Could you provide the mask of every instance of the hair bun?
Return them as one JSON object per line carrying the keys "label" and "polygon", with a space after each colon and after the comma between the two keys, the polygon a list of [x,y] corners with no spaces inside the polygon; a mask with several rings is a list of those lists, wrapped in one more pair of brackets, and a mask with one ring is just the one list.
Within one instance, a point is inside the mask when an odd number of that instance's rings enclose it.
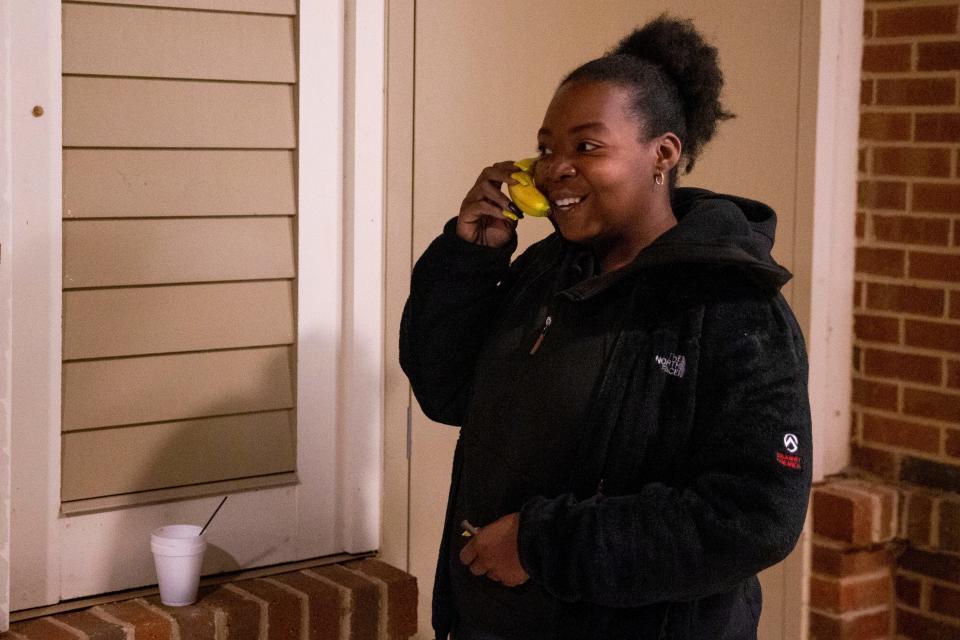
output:
{"label": "hair bun", "polygon": [[734,117],[720,103],[719,98],[723,83],[723,75],[719,67],[717,49],[705,41],[689,19],[679,19],[663,14],[623,38],[610,55],[627,55],[658,65],[676,86],[682,99],[688,135],[688,153],[691,158],[696,158],[702,146],[713,137],[718,122]]}

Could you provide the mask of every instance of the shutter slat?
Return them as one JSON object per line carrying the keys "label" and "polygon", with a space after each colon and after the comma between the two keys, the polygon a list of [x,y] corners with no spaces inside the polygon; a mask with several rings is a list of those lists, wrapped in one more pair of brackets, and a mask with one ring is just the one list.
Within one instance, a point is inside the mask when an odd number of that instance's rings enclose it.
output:
{"label": "shutter slat", "polygon": [[222,148],[293,148],[296,144],[294,113],[294,91],[292,85],[268,84],[64,76],[63,81],[63,146],[100,147]]}
{"label": "shutter slat", "polygon": [[295,468],[295,432],[289,411],[272,412],[63,434],[63,500],[78,500],[141,491],[291,471]]}
{"label": "shutter slat", "polygon": [[65,288],[123,286],[151,284],[294,278],[293,236],[292,219],[284,218],[226,218],[68,221],[64,223],[64,258],[63,275]]}
{"label": "shutter slat", "polygon": [[113,149],[64,149],[64,218],[107,217],[214,216],[259,215],[293,215],[296,211],[295,173],[293,152],[283,150],[188,150],[154,149],[121,150]]}
{"label": "shutter slat", "polygon": [[296,81],[293,17],[181,11],[149,8],[63,4],[63,73],[70,74],[255,81],[292,83]]}
{"label": "shutter slat", "polygon": [[294,341],[293,288],[289,281],[268,281],[118,289],[67,291],[64,295],[64,326],[63,359],[97,358],[287,344]]}
{"label": "shutter slat", "polygon": [[115,5],[134,5],[175,8],[208,10],[209,11],[244,12],[287,15],[296,15],[296,0],[70,0],[71,3],[91,3]]}
{"label": "shutter slat", "polygon": [[63,366],[63,431],[173,420],[290,408],[294,405],[291,381],[291,347],[270,347],[256,349],[177,354],[105,360],[66,362]]}

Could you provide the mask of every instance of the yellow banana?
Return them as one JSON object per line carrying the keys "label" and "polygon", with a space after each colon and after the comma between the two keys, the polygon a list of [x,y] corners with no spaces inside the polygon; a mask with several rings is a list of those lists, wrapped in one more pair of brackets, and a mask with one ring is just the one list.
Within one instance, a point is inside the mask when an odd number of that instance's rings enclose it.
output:
{"label": "yellow banana", "polygon": [[[508,185],[508,191],[512,200],[524,214],[536,217],[543,217],[548,215],[550,210],[549,201],[536,187],[534,178],[529,172],[536,160],[535,158],[527,158],[514,163],[521,170],[510,175],[518,183]],[[505,209],[504,216],[516,221],[519,217]]]}

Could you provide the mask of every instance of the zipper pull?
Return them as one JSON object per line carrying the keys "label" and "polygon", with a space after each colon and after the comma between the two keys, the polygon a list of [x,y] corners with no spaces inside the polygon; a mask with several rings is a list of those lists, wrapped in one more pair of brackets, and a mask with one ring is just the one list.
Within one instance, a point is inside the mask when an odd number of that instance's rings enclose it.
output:
{"label": "zipper pull", "polygon": [[548,315],[544,320],[544,324],[538,336],[529,353],[529,355],[534,355],[539,349],[544,340],[546,334],[548,330],[552,323],[552,316]]}

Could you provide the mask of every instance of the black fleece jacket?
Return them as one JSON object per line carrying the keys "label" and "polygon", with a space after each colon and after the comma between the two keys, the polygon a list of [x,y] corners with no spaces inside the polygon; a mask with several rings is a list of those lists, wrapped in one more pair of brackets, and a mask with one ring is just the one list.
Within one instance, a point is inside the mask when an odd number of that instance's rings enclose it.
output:
{"label": "black fleece jacket", "polygon": [[[805,347],[795,318],[778,290],[791,276],[770,257],[776,223],[774,211],[757,202],[695,189],[676,189],[672,204],[679,223],[642,251],[621,276],[631,286],[619,320],[610,327],[611,346],[584,423],[585,436],[564,493],[531,497],[520,509],[519,556],[531,579],[556,600],[556,638],[755,638],[761,602],[756,572],[781,560],[791,551],[803,526],[810,483],[811,444]],[[493,250],[460,241],[450,223],[416,264],[401,329],[401,363],[426,414],[437,421],[460,426],[470,420],[472,387],[484,373],[475,367],[485,344],[507,312],[519,305],[543,304],[524,295],[534,281],[570,262],[564,258],[582,249],[553,234],[509,264],[515,244]],[[442,548],[434,594],[434,628],[443,639],[458,619],[451,603],[446,548]],[[455,502],[462,452],[457,448],[450,501]],[[443,545],[453,530],[449,506]],[[566,293],[590,291],[590,281]]]}

